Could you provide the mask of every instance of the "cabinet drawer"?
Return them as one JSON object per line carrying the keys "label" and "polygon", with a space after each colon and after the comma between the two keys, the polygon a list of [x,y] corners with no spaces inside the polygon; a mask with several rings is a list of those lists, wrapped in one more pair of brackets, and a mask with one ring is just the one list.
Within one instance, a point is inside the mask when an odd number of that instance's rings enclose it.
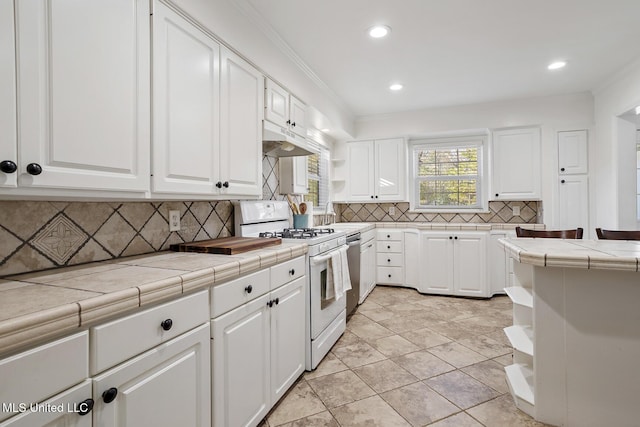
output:
{"label": "cabinet drawer", "polygon": [[265,269],[220,285],[216,285],[211,288],[211,317],[215,318],[222,314],[254,299],[270,291],[270,276],[269,269]]}
{"label": "cabinet drawer", "polygon": [[402,241],[403,239],[403,232],[400,230],[396,230],[382,229],[377,231],[377,240],[380,241]]}
{"label": "cabinet drawer", "polygon": [[275,289],[282,285],[305,275],[305,256],[302,256],[272,267],[271,268],[271,290]]}
{"label": "cabinet drawer", "polygon": [[365,243],[372,239],[374,239],[376,236],[376,231],[375,229],[371,229],[361,233],[361,242]]}
{"label": "cabinet drawer", "polygon": [[377,266],[377,283],[396,284],[403,284],[403,267],[385,267]]}
{"label": "cabinet drawer", "polygon": [[403,254],[393,253],[378,253],[377,256],[377,265],[387,267],[403,267]]}
{"label": "cabinet drawer", "polygon": [[[92,375],[100,372],[177,336],[209,320],[208,291],[205,290],[146,310],[90,329],[90,336],[91,354],[90,367]],[[169,331],[163,328],[168,326],[162,323],[170,319],[171,325]]]}
{"label": "cabinet drawer", "polygon": [[377,253],[403,253],[403,246],[402,242],[392,241],[376,241]]}
{"label": "cabinet drawer", "polygon": [[[0,387],[0,401],[4,404],[13,404],[18,405],[22,403],[38,403],[88,378],[89,350],[88,332],[84,331],[73,335],[13,356],[0,361],[0,376],[2,383]],[[0,410],[0,422],[14,415],[6,405],[1,405]]]}

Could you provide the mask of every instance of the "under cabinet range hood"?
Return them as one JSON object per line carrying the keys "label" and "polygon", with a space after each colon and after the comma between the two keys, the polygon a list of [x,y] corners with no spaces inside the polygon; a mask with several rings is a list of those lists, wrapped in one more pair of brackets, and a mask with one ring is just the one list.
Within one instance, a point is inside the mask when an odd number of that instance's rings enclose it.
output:
{"label": "under cabinet range hood", "polygon": [[280,126],[265,120],[263,122],[263,154],[273,157],[282,157],[305,156],[315,153],[304,138]]}

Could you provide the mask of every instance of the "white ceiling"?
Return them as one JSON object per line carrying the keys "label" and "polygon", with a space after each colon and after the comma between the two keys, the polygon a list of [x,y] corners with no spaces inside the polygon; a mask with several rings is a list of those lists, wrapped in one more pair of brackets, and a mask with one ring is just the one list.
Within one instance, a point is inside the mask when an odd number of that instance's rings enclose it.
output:
{"label": "white ceiling", "polygon": [[[436,107],[579,92],[593,89],[616,71],[640,56],[640,0],[247,0],[265,20],[330,89],[334,91],[357,116],[363,116]],[[379,40],[370,39],[365,30],[375,24],[386,24],[393,28],[389,37]],[[549,63],[562,58],[569,63],[564,69],[551,72],[545,68]],[[401,82],[405,88],[399,94],[389,91],[388,86],[393,82]]]}

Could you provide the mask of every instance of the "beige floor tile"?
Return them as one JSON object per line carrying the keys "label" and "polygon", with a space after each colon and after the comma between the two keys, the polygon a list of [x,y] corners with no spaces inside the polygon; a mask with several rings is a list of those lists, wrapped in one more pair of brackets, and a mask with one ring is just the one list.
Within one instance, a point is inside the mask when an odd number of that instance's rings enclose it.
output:
{"label": "beige floor tile", "polygon": [[468,413],[487,427],[541,427],[547,425],[536,421],[526,414],[516,408],[510,395],[507,394],[477,406],[468,410]]}
{"label": "beige floor tile", "polygon": [[434,390],[462,409],[469,408],[494,398],[500,395],[495,390],[460,371],[455,371],[425,380],[425,383]]}
{"label": "beige floor tile", "polygon": [[477,421],[467,414],[463,412],[457,414],[450,417],[429,425],[429,427],[482,427],[482,424],[478,423]]}
{"label": "beige floor tile", "polygon": [[435,322],[429,324],[427,327],[435,332],[445,336],[453,340],[457,340],[477,335],[468,329],[463,327],[463,326],[453,322],[441,322],[439,323]]}
{"label": "beige floor tile", "polygon": [[492,359],[503,366],[507,366],[513,364],[513,357],[512,353],[511,353],[498,357]]}
{"label": "beige floor tile", "polygon": [[358,313],[363,315],[371,320],[376,322],[394,317],[396,315],[393,311],[382,308],[377,309],[365,310],[358,310]]}
{"label": "beige floor tile", "polygon": [[375,391],[365,384],[354,372],[349,370],[309,380],[308,382],[311,387],[324,403],[327,407],[332,408],[356,401],[376,394]]}
{"label": "beige floor tile", "polygon": [[356,368],[353,371],[374,390],[379,393],[394,389],[405,385],[417,382],[418,378],[408,372],[397,364],[390,360],[382,361]]}
{"label": "beige floor tile", "polygon": [[512,348],[504,345],[495,340],[485,335],[478,336],[462,339],[457,342],[484,356],[491,358],[507,354],[512,352]]}
{"label": "beige floor tile", "polygon": [[402,427],[411,426],[379,396],[373,396],[368,398],[351,403],[332,410],[333,415],[342,427]]}
{"label": "beige floor tile", "polygon": [[500,393],[508,393],[509,389],[506,380],[506,375],[504,370],[504,366],[493,360],[488,360],[460,369],[464,372],[492,388]]}
{"label": "beige floor tile", "polygon": [[380,321],[379,324],[392,331],[396,333],[401,333],[409,331],[423,328],[427,326],[427,322],[424,318],[414,317],[407,317],[399,316],[388,319]]}
{"label": "beige floor tile", "polygon": [[319,364],[316,369],[310,372],[305,372],[304,377],[307,380],[343,371],[349,369],[345,364],[336,357],[333,353],[329,352],[325,357]]}
{"label": "beige floor tile", "polygon": [[357,311],[359,312],[362,310],[374,310],[381,309],[384,307],[383,306],[374,302],[371,298],[367,298],[364,303],[358,306]]}
{"label": "beige floor tile", "polygon": [[267,420],[270,427],[278,426],[300,418],[326,411],[326,408],[320,399],[305,380],[300,382],[294,386],[282,400],[271,414],[269,415]]}
{"label": "beige floor tile", "polygon": [[484,335],[498,342],[503,345],[510,347],[512,345],[511,344],[503,330],[498,330],[491,333]]}
{"label": "beige floor tile", "polygon": [[325,411],[318,414],[313,415],[282,425],[282,427],[339,427],[338,423],[329,411]]}
{"label": "beige floor tile", "polygon": [[419,352],[410,353],[393,359],[396,363],[404,368],[419,379],[425,379],[455,370],[455,367],[445,362],[439,358],[426,351],[417,351]]}
{"label": "beige floor tile", "polygon": [[461,410],[420,381],[407,386],[386,392],[381,394],[381,397],[397,411],[402,416],[414,426],[422,426],[449,416]]}
{"label": "beige floor tile", "polygon": [[359,337],[348,330],[346,330],[333,347],[332,350],[333,351],[339,348],[357,343],[358,342],[362,340]]}
{"label": "beige floor tile", "polygon": [[426,351],[428,351],[446,362],[458,368],[474,364],[487,359],[488,358],[456,342],[453,342],[430,348]]}
{"label": "beige floor tile", "polygon": [[386,359],[388,358],[363,341],[358,341],[356,343],[338,348],[333,347],[333,354],[337,357],[344,363],[351,368],[356,367]]}
{"label": "beige floor tile", "polygon": [[435,332],[428,328],[423,328],[401,333],[400,335],[416,345],[421,348],[427,348],[437,346],[451,341],[451,339],[445,336]]}
{"label": "beige floor tile", "polygon": [[393,357],[398,356],[416,351],[420,349],[419,347],[399,335],[395,335],[387,337],[381,338],[371,342],[370,343],[376,350],[388,357]]}
{"label": "beige floor tile", "polygon": [[383,337],[388,336],[394,335],[394,331],[391,330],[378,323],[374,322],[367,318],[368,323],[362,322],[359,324],[350,326],[349,329],[350,331],[362,339],[367,340],[372,340]]}

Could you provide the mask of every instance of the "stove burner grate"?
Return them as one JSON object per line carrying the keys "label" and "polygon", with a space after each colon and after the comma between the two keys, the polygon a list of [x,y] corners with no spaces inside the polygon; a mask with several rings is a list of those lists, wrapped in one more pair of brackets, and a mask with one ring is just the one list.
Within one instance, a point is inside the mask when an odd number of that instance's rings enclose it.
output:
{"label": "stove burner grate", "polygon": [[288,228],[281,231],[265,232],[261,232],[258,237],[274,237],[294,239],[309,239],[317,237],[323,234],[330,234],[335,232],[335,230],[330,228]]}

